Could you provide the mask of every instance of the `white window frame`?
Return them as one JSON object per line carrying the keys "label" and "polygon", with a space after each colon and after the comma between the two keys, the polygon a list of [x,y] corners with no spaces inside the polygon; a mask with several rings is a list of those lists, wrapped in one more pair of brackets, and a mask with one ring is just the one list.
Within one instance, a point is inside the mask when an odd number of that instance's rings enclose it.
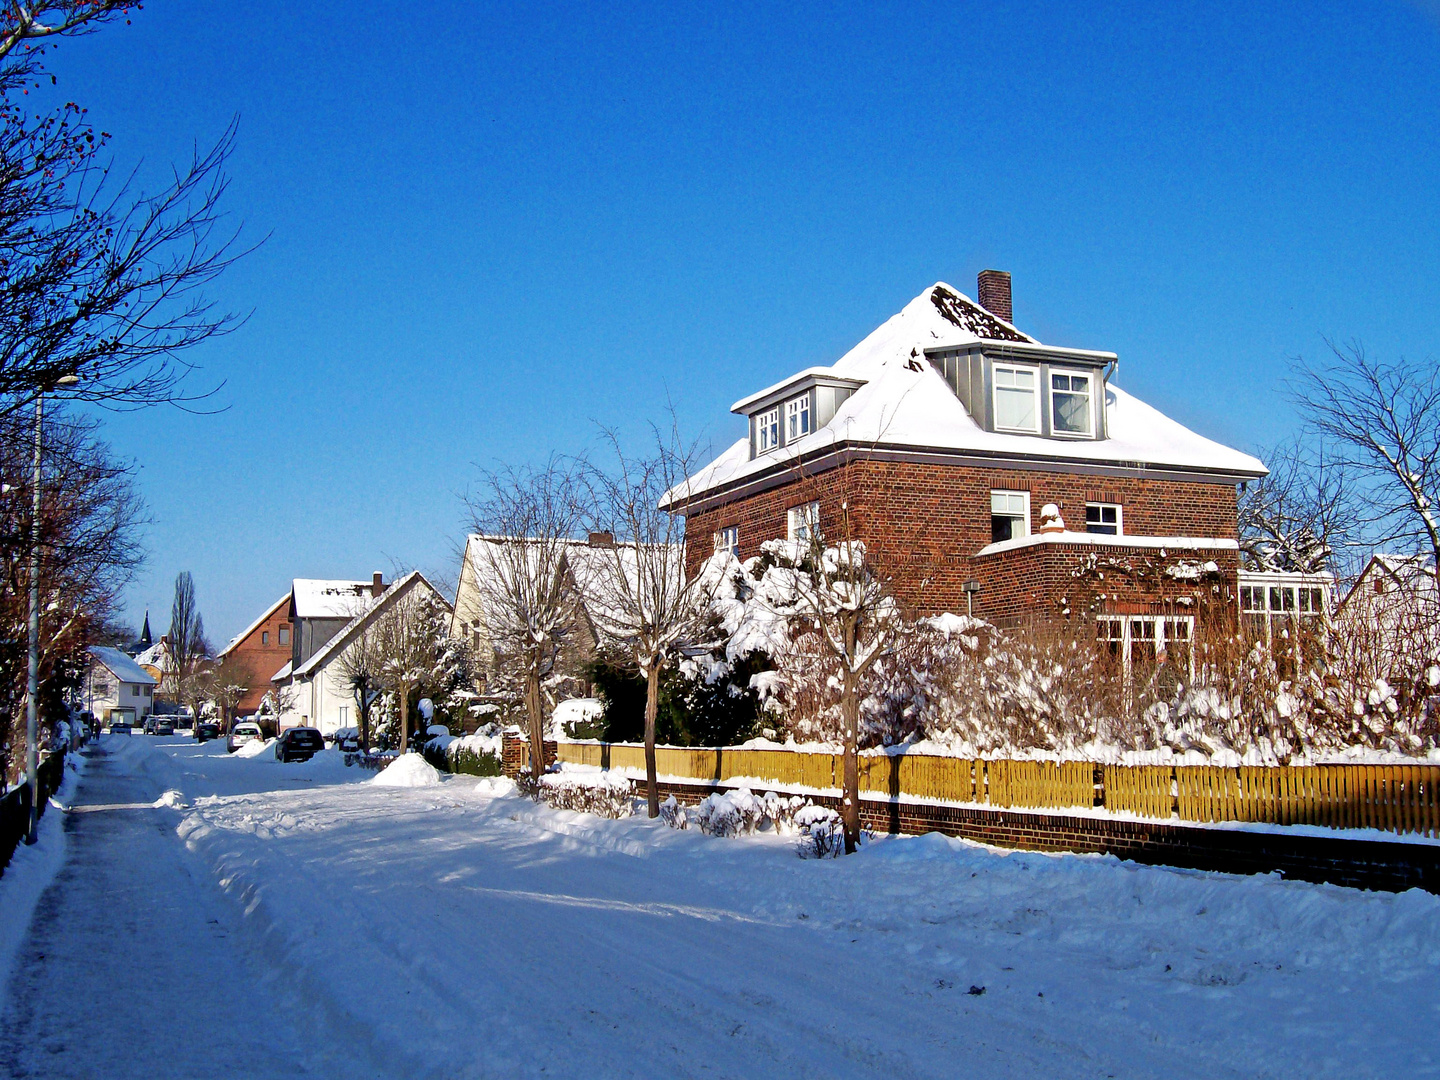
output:
{"label": "white window frame", "polygon": [[[1190,678],[1194,679],[1194,649],[1195,617],[1171,613],[1132,615],[1108,614],[1096,616],[1096,642],[1120,642],[1123,678],[1128,691],[1132,676],[1132,643],[1137,640],[1134,636],[1135,624],[1144,623],[1153,627],[1153,637],[1141,636],[1140,640],[1154,644],[1156,656],[1163,648],[1170,662],[1179,663],[1182,659],[1173,652],[1184,648],[1184,665],[1188,670]],[[1184,625],[1185,635],[1176,634],[1172,639],[1166,632],[1168,624]],[[1101,635],[1100,628],[1111,630],[1116,623],[1120,624],[1120,636]],[[1167,642],[1174,640],[1174,649]]]}
{"label": "white window frame", "polygon": [[[995,427],[997,431],[1009,431],[1036,434],[1040,434],[1042,414],[1040,388],[1040,367],[1032,365],[1000,364],[992,364],[991,378],[992,384],[992,414],[995,419]],[[1001,387],[999,378],[1001,373],[1023,373],[1030,376],[1033,384],[1032,388],[1034,427],[1014,427],[1001,424],[998,404],[1002,390],[1020,392],[1020,387]]]}
{"label": "white window frame", "polygon": [[[1014,537],[1010,539],[1017,539],[1030,536],[1032,532],[1031,521],[1031,505],[1030,492],[1007,489],[991,489],[991,514],[992,518],[996,515],[995,506],[995,496],[1017,496],[1021,498],[1023,503],[1023,533],[1018,537]],[[1015,516],[1012,512],[1002,516]]]}
{"label": "white window frame", "polygon": [[[1095,376],[1088,371],[1059,368],[1050,368],[1049,375],[1048,395],[1050,402],[1050,430],[1052,435],[1058,438],[1085,439],[1093,439],[1095,427]],[[1079,378],[1084,379],[1087,385],[1086,396],[1088,406],[1086,412],[1086,430],[1082,432],[1063,430],[1055,424],[1054,381],[1055,376],[1064,376],[1072,379]],[[1060,390],[1061,394],[1073,394],[1074,390]]]}
{"label": "white window frame", "polygon": [[818,499],[787,509],[787,539],[791,541],[808,541],[819,531],[820,519],[820,509]]}
{"label": "white window frame", "polygon": [[789,442],[806,436],[813,430],[810,394],[807,393],[786,403],[785,442]]}
{"label": "white window frame", "polygon": [[1097,533],[1093,535],[1124,535],[1123,520],[1123,505],[1116,503],[1110,503],[1098,502],[1086,502],[1085,507],[1086,513],[1085,530],[1088,534],[1090,525],[1088,512],[1091,508],[1114,509],[1116,513],[1116,519],[1115,526],[1117,531],[1113,534]]}
{"label": "white window frame", "polygon": [[780,406],[777,405],[763,413],[757,414],[756,449],[757,453],[765,453],[778,448],[780,444],[781,426]]}
{"label": "white window frame", "polygon": [[738,525],[733,525],[722,527],[714,532],[714,552],[728,551],[738,559],[739,553],[739,538]]}

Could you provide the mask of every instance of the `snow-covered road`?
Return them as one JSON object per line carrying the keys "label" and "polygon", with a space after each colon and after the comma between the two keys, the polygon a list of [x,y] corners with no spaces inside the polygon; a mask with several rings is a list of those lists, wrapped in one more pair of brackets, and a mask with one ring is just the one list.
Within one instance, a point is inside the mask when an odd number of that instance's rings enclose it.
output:
{"label": "snow-covered road", "polygon": [[[1248,1077],[1428,1075],[1440,1070],[1432,1026],[1440,1019],[1440,899],[1142,867],[1107,858],[1000,853],[940,837],[878,839],[854,858],[801,861],[785,838],[714,839],[641,820],[610,822],[535,805],[468,777],[425,788],[380,788],[329,754],[301,766],[225,755],[223,747],[135,738],[110,758],[142,792],[103,794],[105,802],[167,800],[174,808],[78,815],[77,838],[93,817],[125,830],[135,908],[152,911],[162,890],[193,896],[195,918],[172,919],[164,946],[147,920],[71,948],[77,959],[135,925],[135,964],[155,948],[163,965],[238,972],[234,991],[198,974],[178,992],[254,1003],[256,1038],[227,1048],[258,1077],[318,1064],[305,1040],[366,1062],[343,1070],[353,1076],[1031,1077]],[[105,887],[78,844],[55,889],[90,911]],[[103,1003],[115,996],[127,964],[71,962],[72,983]],[[212,1023],[146,1025],[138,1004],[115,1029],[225,1038]],[[46,914],[35,931],[35,952],[56,948],[66,919]],[[26,1021],[39,1034],[64,997],[53,997]],[[288,1010],[304,1037],[279,1032],[273,1019]],[[7,1034],[4,1051],[32,1041]]]}

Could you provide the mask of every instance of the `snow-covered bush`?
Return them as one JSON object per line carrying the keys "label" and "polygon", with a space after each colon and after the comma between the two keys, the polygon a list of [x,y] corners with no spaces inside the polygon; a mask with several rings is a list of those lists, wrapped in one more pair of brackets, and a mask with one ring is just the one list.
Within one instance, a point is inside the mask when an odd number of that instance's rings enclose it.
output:
{"label": "snow-covered bush", "polygon": [[844,834],[840,815],[833,809],[808,804],[796,813],[793,820],[794,825],[801,838],[797,851],[801,858],[838,858],[844,851]]}
{"label": "snow-covered bush", "polygon": [[451,773],[486,777],[501,775],[501,737],[497,735],[476,735],[457,737],[446,734],[431,737],[422,745],[422,752],[427,762],[439,770]]}
{"label": "snow-covered bush", "polygon": [[761,831],[773,831],[780,834],[793,833],[795,815],[807,805],[807,800],[799,796],[785,796],[770,791],[758,796],[746,788],[709,795],[693,808],[685,812],[689,823],[711,836],[742,836]]}
{"label": "snow-covered bush", "polygon": [[522,786],[521,790],[557,809],[573,810],[612,819],[632,816],[633,800],[630,780],[621,774],[607,770],[548,772],[539,778],[538,785],[532,780]]}

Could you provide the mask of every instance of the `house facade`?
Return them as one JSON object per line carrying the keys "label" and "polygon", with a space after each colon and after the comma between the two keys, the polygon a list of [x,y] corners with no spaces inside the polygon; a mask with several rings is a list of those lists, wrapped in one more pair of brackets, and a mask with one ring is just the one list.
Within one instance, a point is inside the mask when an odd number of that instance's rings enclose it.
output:
{"label": "house facade", "polygon": [[[357,699],[345,669],[345,656],[375,622],[417,591],[426,592],[448,611],[450,604],[420,572],[411,572],[387,587],[378,572],[370,583],[330,582],[296,579],[290,609],[295,627],[292,661],[276,674],[274,684],[281,701],[280,730],[300,726],[315,726],[326,734],[358,725]],[[315,649],[306,643],[317,640],[345,609],[351,612]]]}
{"label": "house facade", "polygon": [[293,590],[279,598],[246,628],[233,638],[217,657],[218,661],[232,668],[232,675],[245,674],[249,688],[234,708],[241,715],[255,712],[271,687],[271,678],[292,659],[293,649],[290,611],[293,595]]}
{"label": "house facade", "polygon": [[153,710],[157,680],[133,659],[118,649],[96,646],[89,649],[90,661],[85,688],[85,708],[106,726],[113,720],[125,720],[133,724],[142,723]]}
{"label": "house facade", "polygon": [[743,560],[757,555],[767,540],[823,535],[860,539],[917,613],[970,612],[1002,626],[1087,619],[1117,653],[1165,648],[1166,639],[1193,638],[1204,610],[1233,624],[1238,616],[1237,486],[1266,475],[1261,461],[1196,434],[1120,389],[1113,380],[1120,361],[1115,353],[1047,346],[1012,325],[1009,275],[988,270],[979,277],[979,304],[941,282],[926,290],[832,366],[807,369],[734,403],[732,411],[746,418],[747,434],[668,497],[667,507],[685,515],[691,574],[715,550],[727,549]]}

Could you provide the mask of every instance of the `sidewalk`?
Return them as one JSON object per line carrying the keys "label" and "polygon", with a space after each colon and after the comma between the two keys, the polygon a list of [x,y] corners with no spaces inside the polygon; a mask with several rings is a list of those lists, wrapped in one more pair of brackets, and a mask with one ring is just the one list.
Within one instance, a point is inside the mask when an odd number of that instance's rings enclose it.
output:
{"label": "sidewalk", "polygon": [[66,815],[68,859],[39,903],[27,941],[18,956],[0,1021],[0,1076],[111,1080],[240,1076],[261,1078],[324,1075],[376,1075],[372,1065],[361,1067],[333,1055],[334,1034],[308,1022],[285,988],[266,984],[233,937],[235,910],[208,880],[196,880],[175,829],[176,811],[151,806],[158,793],[144,778],[126,774],[98,750],[82,778],[73,810]]}

